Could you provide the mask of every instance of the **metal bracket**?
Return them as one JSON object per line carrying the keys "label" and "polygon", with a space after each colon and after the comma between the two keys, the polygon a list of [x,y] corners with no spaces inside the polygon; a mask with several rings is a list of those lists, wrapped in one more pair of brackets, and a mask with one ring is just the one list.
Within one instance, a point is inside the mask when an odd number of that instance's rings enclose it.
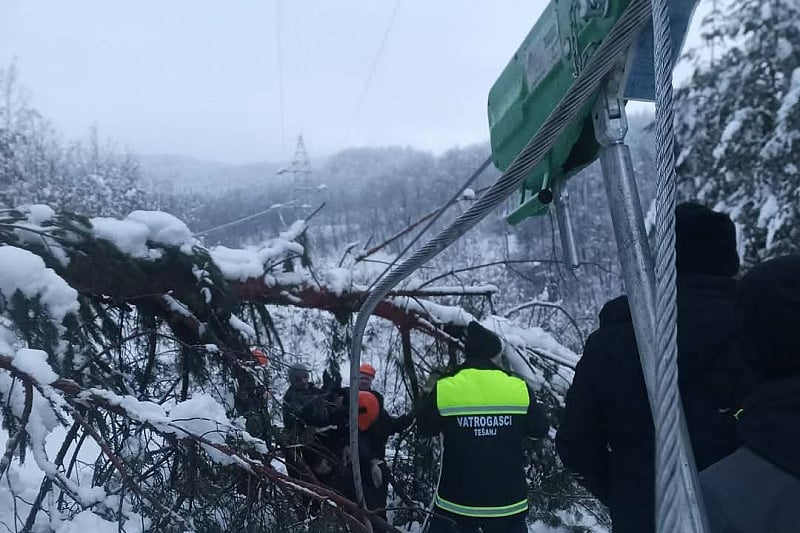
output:
{"label": "metal bracket", "polygon": [[609,146],[623,143],[628,130],[628,125],[624,101],[621,95],[623,87],[624,75],[624,67],[620,65],[610,74],[606,83],[602,89],[594,107],[593,116],[596,137],[601,146]]}
{"label": "metal bracket", "polygon": [[574,270],[580,266],[576,242],[569,201],[568,184],[566,180],[559,180],[552,186],[556,217],[563,253],[563,258],[568,267]]}

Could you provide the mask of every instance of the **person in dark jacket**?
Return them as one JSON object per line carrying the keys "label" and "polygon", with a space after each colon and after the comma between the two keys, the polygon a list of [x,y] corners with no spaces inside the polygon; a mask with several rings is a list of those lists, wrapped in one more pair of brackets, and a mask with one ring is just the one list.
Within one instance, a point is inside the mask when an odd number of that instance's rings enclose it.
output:
{"label": "person in dark jacket", "polygon": [[290,386],[283,398],[282,410],[284,426],[288,440],[294,444],[287,455],[287,467],[289,474],[302,478],[307,465],[323,483],[330,477],[340,454],[338,448],[342,446],[334,445],[333,440],[341,440],[338,436],[342,431],[337,423],[343,416],[337,416],[345,411],[341,400],[337,401],[341,395],[334,396],[328,391],[318,388],[310,382],[309,369],[301,364],[294,364],[289,368],[288,375]]}
{"label": "person in dark jacket", "polygon": [[800,533],[800,368],[800,350],[797,345],[800,328],[800,254],[772,260],[757,266],[742,279],[736,298],[737,334],[746,361],[762,379],[761,383],[748,397],[739,418],[739,430],[744,444],[733,454],[700,473],[700,482],[712,533]]}
{"label": "person in dark jacket", "polygon": [[368,471],[362,467],[362,472],[369,472],[364,478],[364,492],[368,509],[385,509],[388,495],[388,485],[391,475],[385,462],[386,446],[390,437],[407,429],[413,421],[412,416],[407,414],[396,417],[389,414],[384,407],[384,397],[379,393],[371,388],[376,375],[376,370],[372,365],[364,363],[360,366],[359,383],[359,391],[371,393],[376,399],[378,404],[378,413],[375,420],[360,432],[360,447],[367,447],[371,458]]}
{"label": "person in dark jacket", "polygon": [[468,325],[465,343],[465,361],[452,375],[441,378],[421,401],[417,420],[420,433],[426,436],[443,435],[443,450],[441,478],[435,497],[435,514],[432,518],[429,533],[453,533],[481,531],[485,533],[527,533],[525,518],[528,507],[524,448],[527,437],[540,438],[546,435],[549,425],[546,414],[524,381],[501,370],[496,364],[503,345],[496,335],[475,322]]}
{"label": "person in dark jacket", "polygon": [[[600,327],[588,339],[566,398],[566,407],[556,438],[557,450],[565,466],[578,475],[582,484],[609,508],[615,533],[649,533],[655,530],[654,510],[654,429],[628,302],[624,296],[606,303],[600,314]],[[682,204],[676,208],[676,238],[679,384],[696,463],[701,470],[735,451],[739,444],[734,415],[752,384],[743,360],[734,343],[735,322],[734,311],[735,279],[739,266],[734,225],[727,216],[696,204]]]}
{"label": "person in dark jacket", "polygon": [[413,421],[413,417],[409,413],[395,417],[386,412],[383,395],[372,388],[376,373],[375,368],[369,364],[362,364],[360,367],[359,380],[359,389],[362,391],[369,391],[377,398],[380,408],[379,415],[375,423],[370,426],[371,433],[375,440],[374,444],[381,459],[385,458],[385,448],[389,437],[403,431],[409,427]]}

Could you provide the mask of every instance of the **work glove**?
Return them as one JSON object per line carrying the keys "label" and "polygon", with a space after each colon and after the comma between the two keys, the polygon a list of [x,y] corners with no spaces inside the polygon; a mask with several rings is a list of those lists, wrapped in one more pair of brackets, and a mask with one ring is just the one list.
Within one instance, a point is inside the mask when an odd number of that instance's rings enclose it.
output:
{"label": "work glove", "polygon": [[442,374],[438,370],[432,371],[423,387],[423,392],[428,395],[433,389]]}
{"label": "work glove", "polygon": [[378,459],[371,459],[371,476],[373,484],[376,488],[380,488],[383,484],[383,474],[380,466],[382,462]]}

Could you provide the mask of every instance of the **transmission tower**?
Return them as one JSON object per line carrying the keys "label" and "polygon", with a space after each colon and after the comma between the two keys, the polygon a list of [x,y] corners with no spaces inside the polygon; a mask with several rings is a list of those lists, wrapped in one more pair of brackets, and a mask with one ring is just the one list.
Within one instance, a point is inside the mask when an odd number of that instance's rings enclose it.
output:
{"label": "transmission tower", "polygon": [[311,165],[310,160],[302,135],[298,135],[294,157],[289,166],[276,171],[278,175],[291,174],[292,181],[295,192],[295,199],[303,206],[310,206],[313,199],[313,194],[316,190],[312,187],[311,180]]}

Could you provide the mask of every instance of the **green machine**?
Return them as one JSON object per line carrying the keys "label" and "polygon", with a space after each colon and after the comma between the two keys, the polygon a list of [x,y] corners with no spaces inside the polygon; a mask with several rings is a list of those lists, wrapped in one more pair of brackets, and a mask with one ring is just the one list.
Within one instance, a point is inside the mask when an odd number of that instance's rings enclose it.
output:
{"label": "green machine", "polygon": [[[597,47],[629,4],[631,0],[552,0],[491,89],[488,101],[488,111],[493,162],[498,169],[505,170],[521,150],[537,132]],[[598,158],[600,146],[596,140],[592,118],[593,102],[589,102],[581,112],[577,121],[570,125],[542,162],[534,168],[523,184],[521,205],[508,216],[508,221],[514,225],[528,217],[544,214],[554,199],[553,188]]]}

